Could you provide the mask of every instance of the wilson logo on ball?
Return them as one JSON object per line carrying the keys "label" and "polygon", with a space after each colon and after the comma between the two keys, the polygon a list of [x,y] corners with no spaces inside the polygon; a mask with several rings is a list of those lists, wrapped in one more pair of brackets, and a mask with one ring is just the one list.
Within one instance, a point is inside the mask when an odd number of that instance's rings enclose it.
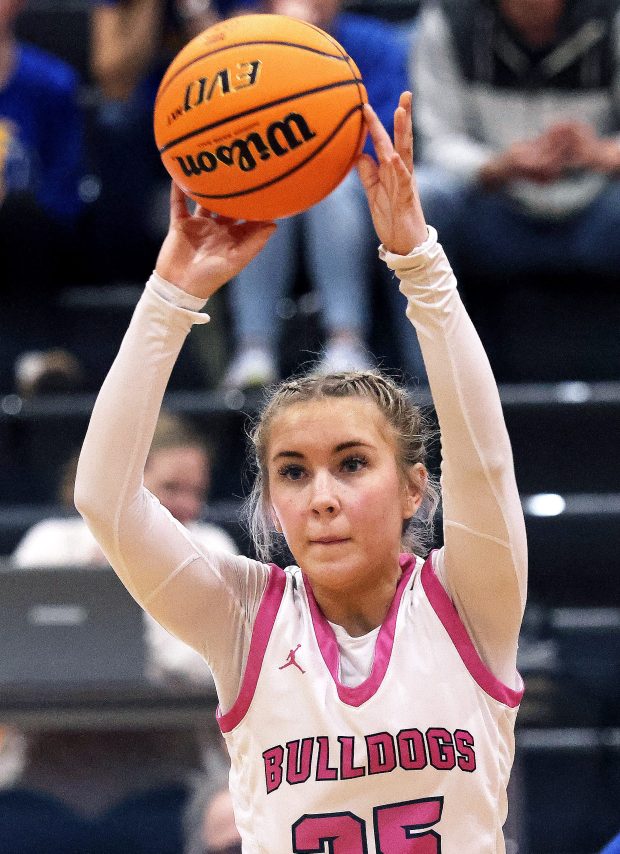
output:
{"label": "wilson logo on ball", "polygon": [[266,128],[265,139],[256,130],[243,139],[237,139],[228,145],[220,145],[213,151],[205,149],[194,155],[175,156],[185,176],[189,177],[212,172],[221,164],[229,167],[234,166],[245,172],[254,171],[259,160],[266,161],[274,154],[281,157],[305,144],[315,137],[316,133],[310,129],[304,117],[298,113],[289,113],[284,119],[273,122]]}
{"label": "wilson logo on ball", "polygon": [[364,145],[367,130],[362,110],[367,96],[357,63],[331,35],[304,21],[284,15],[256,13],[224,19],[187,43],[171,62],[158,89],[153,118],[156,145],[166,170],[186,195],[211,212],[242,220],[270,220],[293,215],[319,202],[340,183],[354,165]]}

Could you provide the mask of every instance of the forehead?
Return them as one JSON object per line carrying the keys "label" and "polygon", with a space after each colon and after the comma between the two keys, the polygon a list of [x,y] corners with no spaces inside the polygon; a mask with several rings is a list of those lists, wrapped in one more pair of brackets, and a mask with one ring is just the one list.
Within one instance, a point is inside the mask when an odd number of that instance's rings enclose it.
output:
{"label": "forehead", "polygon": [[393,450],[393,433],[385,416],[374,401],[356,397],[330,398],[290,404],[274,417],[269,429],[267,453],[269,458],[284,450],[291,451],[308,452],[315,448],[332,449],[343,443],[355,440],[380,447],[389,446]]}

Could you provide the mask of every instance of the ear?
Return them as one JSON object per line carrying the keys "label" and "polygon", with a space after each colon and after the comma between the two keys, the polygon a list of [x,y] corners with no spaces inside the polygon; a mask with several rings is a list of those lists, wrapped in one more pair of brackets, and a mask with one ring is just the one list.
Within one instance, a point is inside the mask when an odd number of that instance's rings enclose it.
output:
{"label": "ear", "polygon": [[426,467],[421,463],[417,463],[409,468],[404,486],[403,507],[403,519],[410,519],[416,514],[423,500],[426,491],[428,480],[428,473]]}

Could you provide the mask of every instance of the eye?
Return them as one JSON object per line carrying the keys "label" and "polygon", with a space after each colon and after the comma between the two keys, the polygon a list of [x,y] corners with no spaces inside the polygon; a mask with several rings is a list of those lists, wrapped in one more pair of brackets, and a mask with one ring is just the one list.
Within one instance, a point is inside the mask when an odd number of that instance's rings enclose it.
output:
{"label": "eye", "polygon": [[346,471],[352,473],[360,470],[368,465],[368,460],[364,456],[358,455],[346,457],[341,463],[341,467]]}
{"label": "eye", "polygon": [[297,464],[286,464],[279,469],[278,472],[279,476],[289,480],[295,481],[300,480],[304,473],[303,467]]}

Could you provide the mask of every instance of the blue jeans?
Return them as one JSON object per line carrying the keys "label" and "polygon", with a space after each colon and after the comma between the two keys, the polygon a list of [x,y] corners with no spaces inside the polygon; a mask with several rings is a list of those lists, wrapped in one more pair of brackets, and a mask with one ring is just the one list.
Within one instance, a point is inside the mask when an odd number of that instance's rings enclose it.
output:
{"label": "blue jeans", "polygon": [[563,220],[550,221],[532,217],[517,207],[507,195],[501,192],[486,192],[476,187],[468,188],[438,170],[422,167],[419,176],[420,195],[427,221],[437,228],[440,240],[453,264],[458,268],[461,261],[487,277],[525,276],[534,273],[550,274],[587,273],[618,277],[620,267],[620,181],[614,180],[583,210]]}
{"label": "blue jeans", "polygon": [[[365,195],[356,170],[352,170],[338,187],[321,202],[299,215],[278,221],[278,229],[261,252],[230,285],[229,294],[233,324],[237,340],[273,342],[278,332],[277,305],[292,286],[296,272],[296,255],[299,236],[303,232],[304,258],[310,280],[317,289],[321,300],[323,322],[327,335],[346,329],[366,339],[370,325],[370,299],[377,243]],[[405,371],[417,377],[425,374],[415,331],[404,314],[406,302],[398,290],[397,282],[390,282],[387,302],[395,333],[398,337]]]}
{"label": "blue jeans", "polygon": [[374,248],[371,222],[363,190],[356,171],[352,170],[338,187],[324,199],[303,213],[279,221],[277,230],[260,254],[241,272],[229,289],[233,324],[237,338],[241,340],[254,339],[272,343],[278,333],[277,308],[279,302],[291,290],[297,271],[296,258],[299,235],[303,233],[304,258],[311,283],[318,289],[321,301],[323,322],[328,335],[338,330],[351,330],[364,338],[369,326],[370,278],[370,253]]}

